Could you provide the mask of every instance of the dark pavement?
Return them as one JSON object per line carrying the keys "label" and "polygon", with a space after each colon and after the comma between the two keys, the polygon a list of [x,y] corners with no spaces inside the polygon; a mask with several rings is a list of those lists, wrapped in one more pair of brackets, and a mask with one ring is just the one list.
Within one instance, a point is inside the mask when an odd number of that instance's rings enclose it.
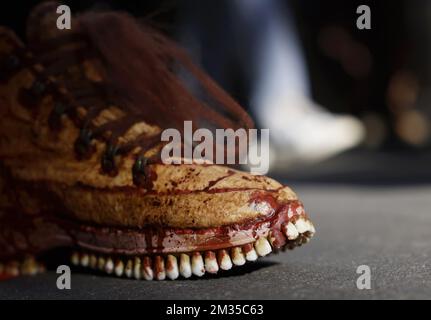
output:
{"label": "dark pavement", "polygon": [[[188,280],[153,282],[128,280],[75,272],[72,273],[72,290],[63,292],[56,288],[56,274],[52,271],[36,277],[24,277],[0,283],[0,299],[78,298],[83,299],[294,299],[376,299],[431,298],[431,179],[426,179],[431,170],[427,168],[429,161],[426,157],[416,163],[407,158],[389,158],[385,160],[379,159],[338,158],[339,164],[323,163],[320,171],[307,170],[319,181],[319,177],[330,177],[331,167],[338,170],[331,181],[316,183],[307,182],[307,175],[292,175],[293,186],[302,199],[316,226],[317,232],[315,238],[308,244],[295,250],[268,257],[223,277]],[[368,265],[371,269],[371,290],[358,290],[356,286],[357,275],[356,270],[359,265]],[[377,166],[383,169],[373,171]]]}

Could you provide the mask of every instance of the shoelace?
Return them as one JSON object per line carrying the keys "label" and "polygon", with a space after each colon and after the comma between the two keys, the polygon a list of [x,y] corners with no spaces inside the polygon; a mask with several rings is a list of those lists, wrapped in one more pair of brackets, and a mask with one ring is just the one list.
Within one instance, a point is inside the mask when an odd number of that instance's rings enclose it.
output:
{"label": "shoelace", "polygon": [[[71,66],[80,66],[85,60],[89,59],[94,52],[88,49],[85,37],[73,35],[53,39],[41,45],[41,53],[37,53],[37,58],[27,48],[17,48],[13,53],[1,60],[0,64],[1,74],[0,81],[5,80],[23,68],[29,69],[35,75],[35,80],[30,88],[21,90],[19,99],[22,104],[31,108],[37,106],[45,95],[52,95],[54,103],[49,119],[49,125],[52,130],[61,130],[61,117],[66,114],[81,130],[73,145],[78,159],[82,160],[91,156],[95,149],[92,143],[95,139],[102,140],[107,144],[100,161],[103,172],[114,177],[118,172],[118,158],[126,154],[136,147],[141,147],[132,169],[133,180],[136,185],[141,186],[145,185],[148,172],[148,164],[161,161],[157,154],[149,159],[143,156],[145,152],[162,143],[159,135],[149,136],[141,135],[132,140],[125,143],[119,144],[118,139],[123,136],[132,125],[140,121],[146,121],[140,113],[134,113],[133,109],[128,112],[127,117],[109,121],[97,127],[93,125],[93,121],[102,111],[110,106],[119,106],[124,105],[124,100],[118,99],[115,90],[109,87],[107,83],[94,82],[84,76],[82,70],[69,78],[64,71]],[[215,122],[220,124],[224,127],[236,127],[241,120],[235,119],[241,113],[235,110],[236,106],[229,106],[224,110],[227,114],[214,110],[208,110],[202,114],[203,118],[213,117]],[[72,53],[59,55],[55,50],[66,44],[70,46],[74,44],[78,44]],[[84,117],[78,114],[78,107],[82,107],[86,110]],[[250,127],[250,123],[246,121],[246,126]],[[111,132],[107,137],[106,132]],[[217,107],[217,101],[213,104]]]}
{"label": "shoelace", "polygon": [[[155,157],[149,159],[143,156],[144,152],[160,143],[159,135],[149,137],[140,136],[133,140],[120,146],[114,142],[131,126],[136,123],[136,119],[132,117],[110,121],[98,127],[91,126],[92,121],[108,106],[116,104],[106,95],[107,88],[100,84],[92,83],[87,79],[81,82],[87,86],[74,86],[70,83],[68,89],[74,93],[73,97],[62,90],[58,83],[53,80],[57,72],[61,70],[64,65],[64,60],[59,60],[59,64],[53,64],[48,68],[41,69],[35,66],[41,65],[40,60],[34,58],[33,54],[24,48],[18,48],[0,61],[0,81],[4,83],[23,68],[27,68],[34,74],[35,79],[30,87],[21,90],[19,99],[22,104],[30,108],[36,107],[44,96],[51,94],[55,102],[48,121],[51,130],[61,130],[61,116],[68,115],[80,129],[80,133],[74,144],[74,149],[79,160],[89,158],[94,151],[92,144],[93,139],[101,139],[106,141],[106,148],[101,158],[101,166],[104,172],[113,176],[117,174],[117,167],[115,157],[126,154],[136,146],[142,147],[142,151],[137,157],[132,169],[133,180],[136,185],[141,186],[146,183],[146,165],[157,161]],[[80,118],[77,113],[78,106],[87,106],[85,118]],[[104,139],[103,134],[108,131],[113,131],[108,140]],[[73,63],[78,62],[75,57]],[[67,63],[72,62],[70,58]]]}

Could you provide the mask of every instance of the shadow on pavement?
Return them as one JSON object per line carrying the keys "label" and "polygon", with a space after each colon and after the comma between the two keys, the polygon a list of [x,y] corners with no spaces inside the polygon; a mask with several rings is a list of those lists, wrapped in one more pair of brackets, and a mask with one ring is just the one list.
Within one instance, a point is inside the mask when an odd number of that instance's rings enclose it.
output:
{"label": "shadow on pavement", "polygon": [[286,172],[270,172],[270,176],[289,184],[296,183],[322,183],[345,184],[352,184],[376,186],[398,186],[425,184],[431,184],[431,153],[418,151],[404,152],[379,152],[363,150],[353,150],[316,164],[309,164],[299,165],[286,169]]}

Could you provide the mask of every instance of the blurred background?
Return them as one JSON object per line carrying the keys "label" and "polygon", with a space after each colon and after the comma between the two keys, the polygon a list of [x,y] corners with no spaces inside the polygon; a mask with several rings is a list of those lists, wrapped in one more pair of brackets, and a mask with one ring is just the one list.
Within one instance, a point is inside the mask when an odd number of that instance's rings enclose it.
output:
{"label": "blurred background", "polygon": [[[294,180],[388,183],[431,182],[431,172],[428,168],[431,158],[431,27],[428,22],[431,15],[431,3],[419,0],[409,1],[301,0],[220,0],[194,1],[188,0],[146,1],[75,1],[63,1],[70,6],[73,13],[88,9],[101,10],[110,9],[126,11],[153,25],[180,43],[191,55],[196,63],[202,67],[252,115],[258,128],[270,128],[271,145],[271,174]],[[25,21],[30,9],[40,1],[11,2],[0,11],[0,23],[11,27],[24,37]],[[357,29],[357,20],[360,15],[356,9],[361,5],[369,6],[371,14],[371,29]]]}

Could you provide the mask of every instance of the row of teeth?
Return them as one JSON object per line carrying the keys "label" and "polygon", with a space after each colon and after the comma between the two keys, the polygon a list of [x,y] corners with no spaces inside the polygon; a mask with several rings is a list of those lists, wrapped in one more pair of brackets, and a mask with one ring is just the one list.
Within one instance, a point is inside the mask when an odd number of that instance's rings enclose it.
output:
{"label": "row of teeth", "polygon": [[21,275],[34,275],[42,273],[45,271],[45,266],[36,261],[32,256],[21,261],[10,261],[4,264],[0,262],[0,275],[6,275],[11,277],[15,277]]}
{"label": "row of teeth", "polygon": [[[235,247],[228,250],[224,249],[216,252],[212,251],[188,253],[183,253],[178,255],[156,256],[149,256],[129,258],[113,258],[105,256],[97,256],[94,254],[80,253],[76,252],[72,254],[71,259],[72,264],[99,270],[121,277],[150,280],[154,279],[159,280],[169,279],[174,280],[181,276],[188,279],[192,276],[202,277],[205,273],[215,274],[221,270],[229,270],[234,266],[239,266],[243,265],[248,261],[254,261],[261,257],[265,256],[273,251],[270,236],[258,238],[254,243],[250,243],[240,247]],[[288,239],[287,248],[291,249],[306,242],[311,238],[315,231],[314,227],[310,221],[300,218],[293,223],[290,222],[282,226],[282,230]]]}

